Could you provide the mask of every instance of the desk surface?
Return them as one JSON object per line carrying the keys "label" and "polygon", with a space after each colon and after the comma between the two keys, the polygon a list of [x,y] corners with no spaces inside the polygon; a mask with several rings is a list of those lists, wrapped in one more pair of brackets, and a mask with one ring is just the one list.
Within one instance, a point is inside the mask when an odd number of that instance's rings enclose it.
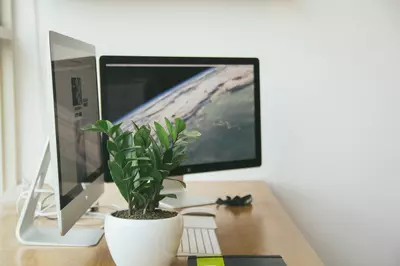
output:
{"label": "desk surface", "polygon": [[[307,242],[281,206],[265,183],[261,181],[253,181],[249,182],[188,182],[188,188],[192,194],[214,197],[213,198],[238,195],[253,194],[253,206],[243,207],[220,207],[217,212],[216,221],[218,226],[217,234],[223,254],[229,255],[238,254],[277,254],[283,257],[288,266],[315,266],[323,264],[315,252]],[[15,237],[14,232],[17,219],[13,206],[0,206],[0,265],[28,265],[32,266],[37,265],[45,266],[50,265],[68,266],[75,265],[99,266],[114,265],[103,237],[99,246],[87,248],[64,248],[42,247],[23,246],[18,243]],[[110,197],[117,197],[114,188],[107,187],[105,197],[110,205]],[[173,266],[186,266],[186,260],[181,258],[176,260]]]}

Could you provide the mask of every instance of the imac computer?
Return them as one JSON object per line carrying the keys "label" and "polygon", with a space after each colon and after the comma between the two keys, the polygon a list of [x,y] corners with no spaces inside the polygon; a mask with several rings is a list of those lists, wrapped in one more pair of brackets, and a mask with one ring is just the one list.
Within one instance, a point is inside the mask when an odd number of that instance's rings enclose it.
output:
{"label": "imac computer", "polygon": [[[95,228],[71,228],[76,223],[98,199],[104,190],[102,147],[100,134],[88,133],[81,131],[81,127],[89,123],[95,123],[100,117],[96,64],[96,56],[94,46],[62,35],[51,31],[49,35],[50,43],[52,87],[49,91],[53,95],[48,97],[52,108],[49,108],[49,117],[45,121],[51,125],[49,137],[42,155],[42,162],[31,186],[28,198],[23,206],[16,230],[16,236],[21,243],[31,245],[87,246],[98,244],[103,234],[103,230]],[[41,196],[39,192],[44,182],[45,177],[48,184],[53,188],[58,227],[38,226],[35,222],[37,205]]]}
{"label": "imac computer", "polygon": [[[189,145],[187,152],[188,158],[183,164],[172,172],[173,176],[180,179],[185,174],[261,166],[260,84],[259,71],[259,61],[255,58],[207,58],[161,57],[107,56],[101,56],[100,61],[100,73],[102,118],[109,120],[114,123],[122,123],[122,129],[133,129],[131,120],[140,125],[157,121],[163,123],[165,117],[173,121],[175,117],[182,117],[187,125],[187,129],[200,131],[202,135],[197,141]],[[161,202],[165,207],[176,208],[214,203],[215,199],[200,198],[184,191],[178,182],[164,183],[165,191],[177,193],[177,199],[166,199]],[[106,181],[112,181],[109,173],[106,168],[105,175]]]}

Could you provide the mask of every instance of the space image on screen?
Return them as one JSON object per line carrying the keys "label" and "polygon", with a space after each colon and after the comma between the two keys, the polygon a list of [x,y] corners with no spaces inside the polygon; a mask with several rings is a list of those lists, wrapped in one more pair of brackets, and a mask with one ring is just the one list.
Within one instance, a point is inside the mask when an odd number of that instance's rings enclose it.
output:
{"label": "space image on screen", "polygon": [[187,125],[187,129],[200,131],[202,135],[199,139],[188,147],[187,154],[189,158],[182,165],[194,165],[255,159],[256,155],[255,122],[254,65],[165,65],[144,64],[114,65],[107,66],[107,97],[103,100],[107,111],[102,117],[116,123],[122,122],[122,129],[134,130],[131,121],[141,125],[156,121],[164,123],[164,116],[173,121],[176,116],[184,119]]}

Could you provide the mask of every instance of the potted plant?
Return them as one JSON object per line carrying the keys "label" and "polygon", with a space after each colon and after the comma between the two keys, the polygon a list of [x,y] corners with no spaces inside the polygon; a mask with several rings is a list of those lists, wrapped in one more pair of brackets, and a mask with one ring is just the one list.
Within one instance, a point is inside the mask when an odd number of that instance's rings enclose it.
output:
{"label": "potted plant", "polygon": [[110,121],[100,120],[82,129],[86,131],[100,132],[108,136],[107,149],[110,155],[108,165],[112,178],[128,205],[128,209],[115,212],[105,218],[105,237],[112,257],[117,265],[138,266],[169,266],[176,254],[179,246],[183,230],[183,221],[181,215],[175,212],[159,209],[159,202],[166,197],[177,197],[173,194],[162,194],[163,184],[164,179],[174,180],[186,186],[184,182],[170,178],[169,175],[172,170],[180,165],[182,161],[186,158],[185,153],[189,140],[200,136],[199,132],[185,130],[186,126],[182,118],[176,118],[174,124],[165,118],[166,129],[158,123],[154,121],[154,129],[149,125],[138,126],[132,122],[134,132],[129,130],[123,131],[121,127],[122,123],[113,125]]}

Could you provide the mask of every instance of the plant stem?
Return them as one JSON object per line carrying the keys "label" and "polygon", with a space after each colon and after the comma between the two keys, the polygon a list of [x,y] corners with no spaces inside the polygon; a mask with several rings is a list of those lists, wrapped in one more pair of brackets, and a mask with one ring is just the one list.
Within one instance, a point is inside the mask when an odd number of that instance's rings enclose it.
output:
{"label": "plant stem", "polygon": [[128,196],[127,194],[128,198],[128,213],[130,217],[132,214],[131,209],[132,211],[132,199],[130,193],[129,186],[130,185],[126,184],[127,192],[128,190]]}
{"label": "plant stem", "polygon": [[146,214],[147,209],[150,202],[149,200],[146,204],[144,209],[143,210],[143,215]]}

